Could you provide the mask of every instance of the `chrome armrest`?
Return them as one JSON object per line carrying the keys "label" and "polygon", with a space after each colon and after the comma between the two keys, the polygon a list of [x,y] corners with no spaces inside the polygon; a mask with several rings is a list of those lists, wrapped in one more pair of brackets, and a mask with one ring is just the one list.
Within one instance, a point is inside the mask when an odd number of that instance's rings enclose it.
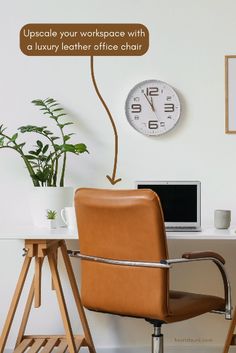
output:
{"label": "chrome armrest", "polygon": [[114,265],[129,266],[142,267],[157,268],[161,268],[168,269],[172,266],[168,264],[161,261],[159,262],[154,262],[138,261],[122,260],[112,259],[94,256],[85,255],[80,253],[80,251],[76,250],[77,251],[69,250],[68,249],[68,254],[70,257],[74,257],[79,258],[83,260],[93,261],[96,262],[109,264]]}
{"label": "chrome armrest", "polygon": [[225,295],[225,304],[226,302],[224,314],[226,319],[232,319],[231,310],[232,312],[231,299],[231,289],[229,281],[224,267],[224,263],[222,263],[222,258],[217,257],[212,255],[214,254],[212,252],[210,257],[208,253],[202,253],[203,257],[197,256],[195,252],[195,257],[187,256],[191,254],[184,254],[182,258],[178,259],[174,259],[160,260],[160,262],[133,261],[112,259],[100,257],[81,254],[79,250],[68,250],[68,256],[78,258],[84,260],[91,261],[113,265],[128,266],[142,267],[151,268],[158,268],[167,269],[171,268],[175,264],[186,263],[198,261],[212,261],[216,264],[220,271],[223,279]]}
{"label": "chrome armrest", "polygon": [[187,253],[183,254],[183,257],[179,259],[175,259],[161,260],[162,263],[165,263],[169,265],[185,263],[200,261],[211,261],[215,263],[219,270],[221,274],[223,281],[224,286],[225,306],[225,310],[223,313],[225,314],[225,318],[231,320],[232,318],[232,309],[231,288],[230,283],[224,266],[225,262],[223,258],[218,254],[211,252],[194,252],[192,253]]}

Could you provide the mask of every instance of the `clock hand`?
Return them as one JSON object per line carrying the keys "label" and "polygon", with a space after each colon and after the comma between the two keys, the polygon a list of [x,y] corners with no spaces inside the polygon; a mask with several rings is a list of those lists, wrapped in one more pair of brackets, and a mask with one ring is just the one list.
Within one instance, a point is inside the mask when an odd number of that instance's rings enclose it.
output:
{"label": "clock hand", "polygon": [[151,96],[151,104],[153,108],[154,113],[155,111],[155,106],[154,108],[153,98]]}
{"label": "clock hand", "polygon": [[158,121],[158,119],[159,119],[156,113],[156,112],[154,105],[152,96],[150,101],[145,93],[143,93],[149,104],[150,104],[151,108],[155,115]]}
{"label": "clock hand", "polygon": [[156,112],[153,101],[152,97],[151,96],[151,101],[150,101],[145,93],[143,93],[149,104],[150,104],[151,108],[155,115],[158,121],[159,119]]}
{"label": "clock hand", "polygon": [[152,111],[155,112],[154,105],[153,106],[153,101],[152,100],[150,101],[145,93],[143,93],[148,102],[151,107]]}
{"label": "clock hand", "polygon": [[151,96],[151,102],[153,109],[153,111],[156,116],[157,120],[159,120],[158,116],[157,115],[155,107],[154,106],[153,99]]}

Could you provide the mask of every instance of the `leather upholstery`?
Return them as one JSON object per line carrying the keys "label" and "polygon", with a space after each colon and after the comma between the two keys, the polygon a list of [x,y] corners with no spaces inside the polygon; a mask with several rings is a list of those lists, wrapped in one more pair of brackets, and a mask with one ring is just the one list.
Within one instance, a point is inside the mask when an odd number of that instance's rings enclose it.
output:
{"label": "leather upholstery", "polygon": [[204,295],[186,292],[170,291],[169,310],[168,316],[163,320],[168,323],[173,322],[189,319],[196,316],[209,312],[213,310],[224,310],[225,306],[225,302],[223,298],[218,297],[209,295]]}
{"label": "leather upholstery", "polygon": [[[163,259],[168,259],[168,251],[162,210],[158,196],[152,190],[115,190],[93,189],[78,189],[75,194],[75,206],[79,232],[80,250],[82,254],[113,259],[140,261],[159,261]],[[83,305],[92,310],[130,316],[155,319],[167,322],[173,322],[190,318],[212,310],[224,309],[224,299],[206,295],[201,295],[184,292],[169,291],[169,269],[132,267],[99,263],[86,260],[81,260],[82,298]]]}

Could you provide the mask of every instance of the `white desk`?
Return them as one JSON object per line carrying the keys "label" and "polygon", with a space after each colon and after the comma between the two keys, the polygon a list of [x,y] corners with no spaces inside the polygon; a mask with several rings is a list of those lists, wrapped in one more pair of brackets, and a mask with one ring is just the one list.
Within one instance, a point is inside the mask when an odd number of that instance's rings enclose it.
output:
{"label": "white desk", "polygon": [[[9,240],[17,240],[36,239],[40,239],[61,240],[59,239],[68,240],[77,240],[78,238],[77,232],[70,230],[65,227],[50,230],[46,228],[36,228],[32,226],[19,226],[13,225],[10,229],[8,224],[8,226],[1,225],[0,230],[0,239]],[[172,239],[207,240],[236,240],[236,232],[235,234],[236,227],[228,230],[219,230],[212,228],[205,228],[200,232],[167,232],[167,238],[171,240]]]}
{"label": "white desk", "polygon": [[65,227],[54,229],[41,228],[37,228],[33,226],[27,226],[19,225],[21,226],[14,225],[10,227],[8,226],[1,225],[0,230],[0,239],[9,240],[19,240],[36,239],[41,240],[39,239],[62,240],[74,240],[78,239],[77,232],[70,230]]}
{"label": "white desk", "polygon": [[201,232],[167,232],[167,238],[170,239],[179,239],[200,240],[236,240],[236,235],[235,231],[236,227],[228,230],[220,230],[213,228],[203,228]]}

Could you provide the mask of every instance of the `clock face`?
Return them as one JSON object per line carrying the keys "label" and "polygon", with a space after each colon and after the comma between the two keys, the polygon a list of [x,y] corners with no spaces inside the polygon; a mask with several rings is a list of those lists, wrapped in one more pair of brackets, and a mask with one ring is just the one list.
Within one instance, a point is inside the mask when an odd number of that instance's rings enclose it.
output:
{"label": "clock face", "polygon": [[125,107],[127,119],[131,126],[141,133],[147,135],[158,135],[166,133],[175,126],[180,116],[180,102],[176,93],[172,87],[166,83],[158,80],[147,80],[140,83],[133,87],[127,97]]}

